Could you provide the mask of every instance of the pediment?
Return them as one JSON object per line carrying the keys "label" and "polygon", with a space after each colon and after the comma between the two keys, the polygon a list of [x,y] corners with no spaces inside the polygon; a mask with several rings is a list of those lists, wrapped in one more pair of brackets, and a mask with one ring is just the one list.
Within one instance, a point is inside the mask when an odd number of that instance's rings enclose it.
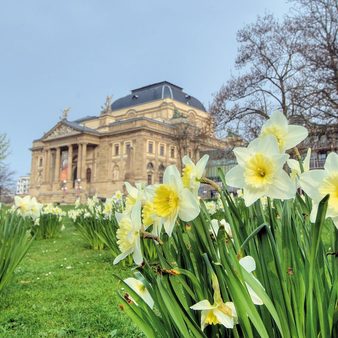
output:
{"label": "pediment", "polygon": [[43,140],[48,140],[63,137],[68,136],[72,136],[80,133],[79,131],[63,123],[59,123],[53,128],[43,136]]}

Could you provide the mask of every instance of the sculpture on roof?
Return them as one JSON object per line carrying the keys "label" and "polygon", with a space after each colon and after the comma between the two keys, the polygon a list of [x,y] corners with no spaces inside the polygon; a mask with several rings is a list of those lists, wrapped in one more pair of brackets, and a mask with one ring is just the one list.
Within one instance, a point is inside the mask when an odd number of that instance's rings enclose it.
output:
{"label": "sculpture on roof", "polygon": [[71,108],[69,107],[68,107],[64,108],[64,109],[61,116],[61,120],[66,120],[68,119],[68,115]]}
{"label": "sculpture on roof", "polygon": [[106,100],[104,104],[101,108],[101,115],[109,114],[111,111],[112,100],[112,96],[108,96],[107,95]]}

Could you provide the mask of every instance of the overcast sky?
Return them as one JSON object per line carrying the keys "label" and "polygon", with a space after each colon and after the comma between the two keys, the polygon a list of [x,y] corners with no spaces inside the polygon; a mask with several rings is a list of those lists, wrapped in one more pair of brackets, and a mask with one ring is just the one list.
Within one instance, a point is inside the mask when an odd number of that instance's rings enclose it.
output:
{"label": "overcast sky", "polygon": [[237,51],[236,32],[244,25],[254,21],[257,15],[261,15],[268,11],[280,16],[287,12],[288,6],[283,0],[172,0],[168,1],[156,0],[60,0],[56,1],[40,0],[21,1],[15,0],[0,0],[0,133],[7,133],[11,143],[11,154],[8,160],[17,177],[29,173],[31,159],[30,148],[33,140],[39,138],[57,123],[64,107],[72,107],[68,118],[72,120],[89,115],[97,115],[107,95],[113,95],[113,99],[127,95],[131,89],[165,80],[183,87],[186,92],[198,98],[207,106],[212,100],[212,96],[229,77]]}

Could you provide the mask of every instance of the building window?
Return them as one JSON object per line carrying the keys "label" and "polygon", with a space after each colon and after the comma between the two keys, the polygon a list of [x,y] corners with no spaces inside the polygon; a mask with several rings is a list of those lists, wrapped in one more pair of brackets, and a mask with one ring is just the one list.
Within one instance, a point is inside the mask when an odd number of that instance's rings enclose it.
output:
{"label": "building window", "polygon": [[170,150],[170,156],[171,158],[175,158],[175,147],[171,147]]}
{"label": "building window", "polygon": [[327,156],[327,154],[323,152],[324,153],[318,153],[318,157],[319,161],[325,161]]}
{"label": "building window", "polygon": [[159,152],[160,154],[159,155],[163,157],[164,155],[165,157],[165,147],[162,143],[160,146],[160,151]]}
{"label": "building window", "polygon": [[153,171],[154,170],[154,166],[150,161],[147,165],[147,170],[149,171]]}
{"label": "building window", "polygon": [[148,144],[148,153],[152,154],[154,152],[153,145],[154,147],[154,143],[151,141],[149,141]]}
{"label": "building window", "polygon": [[125,154],[129,154],[131,149],[131,143],[130,142],[126,142],[125,145]]}
{"label": "building window", "polygon": [[152,174],[148,174],[147,177],[147,181],[148,185],[152,185]]}
{"label": "building window", "polygon": [[114,156],[119,156],[119,144],[115,144],[114,147]]}
{"label": "building window", "polygon": [[163,182],[163,175],[161,172],[159,175],[159,183],[162,184]]}
{"label": "building window", "polygon": [[86,182],[89,183],[91,182],[91,169],[89,168],[87,168],[86,173]]}
{"label": "building window", "polygon": [[43,163],[43,159],[41,157],[39,160],[39,167],[42,167]]}

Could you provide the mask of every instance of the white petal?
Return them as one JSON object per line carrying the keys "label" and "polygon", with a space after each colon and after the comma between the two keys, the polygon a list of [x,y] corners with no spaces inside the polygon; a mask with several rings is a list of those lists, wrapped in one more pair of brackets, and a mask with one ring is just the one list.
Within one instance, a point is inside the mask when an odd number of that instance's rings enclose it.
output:
{"label": "white petal", "polygon": [[285,141],[284,150],[290,149],[294,147],[303,141],[308,135],[308,131],[305,127],[293,125],[289,125],[288,130],[288,132]]}
{"label": "white petal", "polygon": [[219,322],[227,328],[233,328],[234,326],[234,319],[231,317],[227,315],[221,311],[215,308],[214,313]]}
{"label": "white petal", "polygon": [[239,261],[240,264],[246,271],[250,273],[254,271],[256,268],[256,264],[254,258],[251,256],[248,256],[241,258]]}
{"label": "white petal", "polygon": [[127,191],[130,196],[136,199],[138,195],[138,189],[132,186],[129,182],[126,182],[124,183]]}
{"label": "white petal", "polygon": [[180,174],[176,166],[174,165],[169,165],[165,170],[163,178],[163,183],[165,184],[169,184],[171,180],[170,177],[173,176],[175,180],[176,179],[181,179]]}
{"label": "white petal", "polygon": [[180,196],[179,209],[178,214],[180,219],[186,222],[188,222],[194,219],[199,215],[200,211],[199,203],[197,199],[191,191],[190,191],[186,188],[184,188]]}
{"label": "white petal", "polygon": [[247,161],[251,156],[252,155],[252,151],[250,149],[243,147],[235,147],[233,151],[236,157],[237,163],[241,166],[245,166],[245,165]]}
{"label": "white petal", "polygon": [[141,265],[143,261],[143,257],[140,243],[140,239],[139,237],[136,241],[136,245],[135,246],[133,255],[133,259],[136,265]]}
{"label": "white petal", "polygon": [[310,166],[311,152],[311,148],[308,148],[306,157],[305,158],[303,162],[303,165],[304,171],[308,171],[310,170]]}
{"label": "white petal", "polygon": [[196,310],[210,310],[215,308],[215,306],[210,304],[211,303],[207,300],[203,300],[199,302],[190,307],[191,309]]}
{"label": "white petal", "polygon": [[289,159],[288,161],[287,159],[287,163],[290,169],[295,171],[300,174],[301,173],[300,166],[298,161],[293,159]]}
{"label": "white petal", "polygon": [[324,167],[329,173],[332,172],[338,172],[338,154],[334,152],[331,152],[327,157]]}
{"label": "white petal", "polygon": [[188,157],[190,156],[185,155],[182,159],[182,163],[186,166],[187,164],[194,165],[194,164],[190,158]]}
{"label": "white petal", "polygon": [[306,192],[306,194],[310,196],[314,201],[319,202],[322,198],[321,194],[319,192],[319,188],[322,182],[326,175],[324,170],[310,170],[312,171],[305,172],[301,174],[299,183],[300,183],[301,188]]}
{"label": "white petal", "polygon": [[141,214],[141,201],[137,201],[135,205],[133,207],[131,213],[131,217],[132,224],[136,230],[138,230],[140,229],[142,225]]}
{"label": "white petal", "polygon": [[198,179],[200,179],[202,177],[205,170],[205,168],[209,159],[209,155],[206,154],[197,162],[196,167],[196,174]]}
{"label": "white petal", "polygon": [[251,189],[246,187],[242,190],[244,190],[243,196],[245,203],[245,204],[247,207],[251,205],[260,198],[265,195],[265,190],[263,190]]}
{"label": "white petal", "polygon": [[127,251],[120,254],[114,259],[113,263],[114,265],[118,263],[125,258],[130,254],[131,254],[133,250],[131,249],[127,250]]}
{"label": "white petal", "polygon": [[168,217],[163,219],[163,224],[165,231],[168,235],[170,237],[173,231],[176,221],[178,213],[177,211],[175,214],[171,215]]}
{"label": "white petal", "polygon": [[278,199],[282,199],[284,200],[294,198],[296,194],[296,186],[295,184],[283,169],[277,173],[274,181],[269,188],[267,195],[268,196],[272,198]]}
{"label": "white petal", "polygon": [[217,219],[212,219],[211,222],[211,228],[215,236],[217,236],[219,228],[219,223]]}
{"label": "white petal", "polygon": [[256,305],[263,305],[263,301],[262,300],[248,284],[246,282],[246,284],[248,291],[253,303]]}
{"label": "white petal", "polygon": [[245,185],[244,174],[244,170],[241,166],[237,165],[231,169],[227,172],[225,176],[226,184],[232,187],[241,188],[243,188]]}
{"label": "white petal", "polygon": [[279,148],[279,146],[275,136],[269,135],[265,136],[261,136],[257,138],[251,142],[250,143],[248,147],[252,152],[258,152],[271,155],[280,153]]}
{"label": "white petal", "polygon": [[310,215],[310,220],[313,224],[316,220],[316,218],[318,210],[319,205],[317,203],[313,203],[312,205],[312,209]]}

